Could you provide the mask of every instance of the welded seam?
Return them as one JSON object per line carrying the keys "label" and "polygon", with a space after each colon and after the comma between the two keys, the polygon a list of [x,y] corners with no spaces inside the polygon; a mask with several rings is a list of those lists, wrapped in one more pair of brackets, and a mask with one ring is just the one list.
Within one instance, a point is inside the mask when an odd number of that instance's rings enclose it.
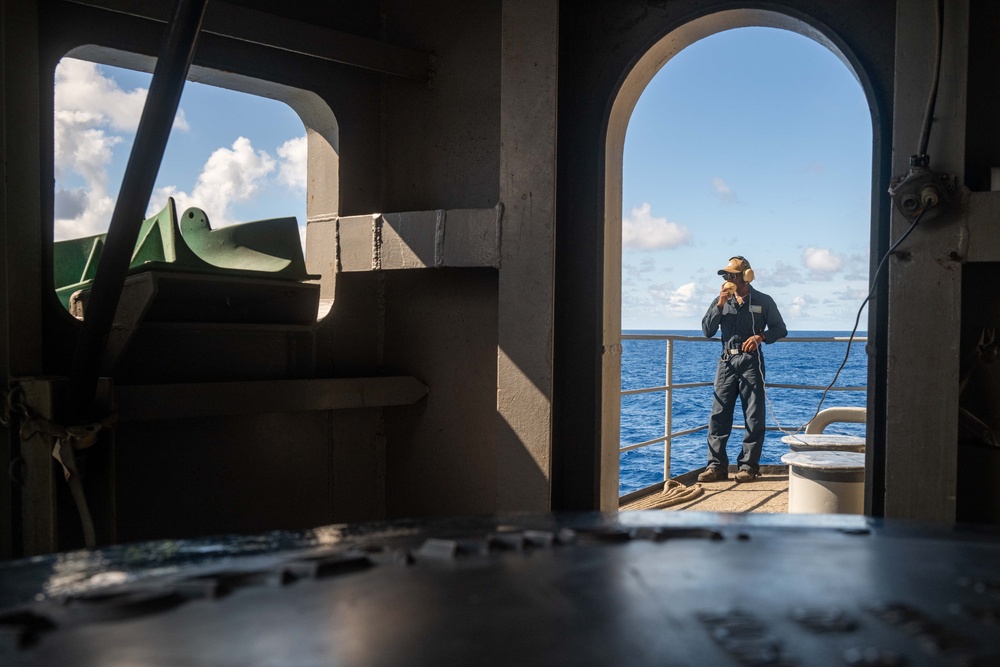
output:
{"label": "welded seam", "polygon": [[447,213],[445,209],[438,209],[436,213],[435,232],[434,266],[439,268],[444,266],[445,238]]}
{"label": "welded seam", "polygon": [[372,242],[372,270],[376,271],[380,271],[382,267],[383,219],[381,215],[373,215]]}
{"label": "welded seam", "polygon": [[496,218],[495,219],[495,239],[494,256],[492,264],[497,269],[501,269],[502,245],[502,234],[503,220],[505,211],[505,207],[502,201],[498,201],[495,207]]}

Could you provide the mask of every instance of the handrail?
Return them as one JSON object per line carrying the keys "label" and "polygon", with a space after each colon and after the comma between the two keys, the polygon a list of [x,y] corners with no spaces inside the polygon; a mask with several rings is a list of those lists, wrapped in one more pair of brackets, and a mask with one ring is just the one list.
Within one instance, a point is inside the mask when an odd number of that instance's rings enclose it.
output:
{"label": "handrail", "polygon": [[[621,334],[621,339],[640,340],[661,340],[670,339],[680,341],[707,342],[715,341],[716,343],[720,342],[720,338],[707,338],[703,336],[691,336],[680,334]],[[796,336],[779,339],[782,342],[847,342],[852,339],[848,336],[812,337],[800,337]],[[854,336],[853,342],[863,342],[867,341],[867,337],[863,336]]]}
{"label": "handrail", "polygon": [[[719,344],[721,339],[677,334],[621,334],[621,340],[663,340],[667,343],[666,356],[666,385],[625,390],[620,390],[620,396],[625,396],[659,392],[665,392],[666,404],[664,435],[650,440],[618,447],[620,453],[646,447],[664,442],[664,480],[670,479],[671,444],[673,439],[696,432],[708,429],[708,423],[676,432],[672,432],[672,392],[676,390],[712,386],[714,382],[691,382],[674,384],[672,380],[674,345],[675,341],[701,342]],[[784,343],[849,342],[850,338],[846,336],[831,336],[829,337],[791,337],[780,339]],[[768,388],[821,391],[827,389],[827,386],[777,383],[767,383]],[[864,386],[845,386],[841,387],[830,387],[828,391],[864,391],[868,388]],[[868,337],[862,336],[852,339],[856,342],[866,342]],[[765,430],[781,430],[772,426]],[[745,427],[733,426],[738,429]]]}
{"label": "handrail", "polygon": [[867,412],[865,408],[841,406],[822,409],[808,424],[805,429],[805,434],[815,434],[822,433],[829,424],[837,422],[864,423],[867,421]]}
{"label": "handrail", "polygon": [[622,390],[620,395],[631,395],[643,393],[648,393],[672,389],[685,388],[693,388],[705,386],[712,386],[714,382],[699,382],[695,383],[670,384],[662,386],[630,390]]}
{"label": "handrail", "polygon": [[[634,395],[646,393],[653,393],[672,389],[693,388],[708,386],[713,386],[714,382],[697,382],[695,383],[686,383],[665,385],[661,386],[627,390],[623,390],[620,392],[622,396],[629,395]],[[776,383],[767,383],[767,388],[780,388],[809,390],[850,391],[863,391],[867,387],[861,386],[828,387],[825,385],[807,385]]]}

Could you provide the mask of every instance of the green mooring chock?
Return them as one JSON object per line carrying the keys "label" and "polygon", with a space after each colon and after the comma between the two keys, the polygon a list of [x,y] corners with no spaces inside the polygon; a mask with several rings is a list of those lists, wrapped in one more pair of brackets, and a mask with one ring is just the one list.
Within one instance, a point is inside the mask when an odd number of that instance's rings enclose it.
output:
{"label": "green mooring chock", "polygon": [[[190,207],[178,218],[174,201],[171,197],[162,211],[143,222],[130,264],[129,274],[147,270],[165,270],[237,276],[260,277],[299,282],[319,277],[307,273],[301,247],[297,223],[294,217],[260,220],[212,229],[206,213],[198,208]],[[53,248],[53,269],[55,290],[60,301],[68,310],[70,298],[76,291],[88,288],[92,283],[104,245],[105,234],[55,242]]]}

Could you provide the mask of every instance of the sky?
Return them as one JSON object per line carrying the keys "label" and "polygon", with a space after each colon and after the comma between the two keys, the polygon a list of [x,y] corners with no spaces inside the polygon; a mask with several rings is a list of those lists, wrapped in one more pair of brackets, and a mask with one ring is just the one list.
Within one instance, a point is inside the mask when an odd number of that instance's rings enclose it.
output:
{"label": "sky", "polygon": [[[187,81],[146,215],[151,217],[165,206],[169,196],[175,199],[179,215],[191,205],[204,209],[213,227],[278,217],[296,217],[304,239],[306,154],[305,129],[297,114],[282,102]],[[68,58],[63,58],[55,72],[55,239],[59,240],[106,233],[152,75]]]}
{"label": "sky", "polygon": [[[758,275],[753,286],[774,297],[791,331],[849,330],[867,290],[871,162],[871,118],[861,87],[845,64],[819,43],[791,32],[765,28],[745,28],[712,35],[684,49],[661,69],[638,100],[626,133],[623,181],[623,329],[699,329],[701,317],[717,294],[722,280],[715,273],[735,254],[746,256]],[[180,212],[189,206],[204,208],[213,226],[277,217],[295,216],[304,240],[306,151],[304,126],[292,108],[278,101],[187,82],[147,214],[156,214],[172,195]],[[55,236],[57,240],[106,232],[151,75],[66,58],[57,67],[55,81]]]}
{"label": "sky", "polygon": [[629,123],[624,150],[623,197],[623,329],[700,329],[701,318],[717,296],[723,279],[715,273],[734,255],[745,255],[756,272],[754,287],[774,297],[790,331],[850,330],[868,288],[872,142],[870,113],[861,86],[846,65],[824,46],[792,32],[766,28],[745,28],[712,35],[684,49],[660,70],[640,97]]}

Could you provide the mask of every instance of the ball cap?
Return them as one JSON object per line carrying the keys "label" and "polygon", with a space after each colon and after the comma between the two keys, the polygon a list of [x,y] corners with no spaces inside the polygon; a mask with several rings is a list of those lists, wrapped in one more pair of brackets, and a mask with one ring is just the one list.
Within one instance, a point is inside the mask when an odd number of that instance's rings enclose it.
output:
{"label": "ball cap", "polygon": [[739,258],[734,257],[730,259],[727,265],[722,269],[718,270],[717,275],[723,275],[727,273],[738,273],[742,274],[742,272],[749,268],[749,263]]}

